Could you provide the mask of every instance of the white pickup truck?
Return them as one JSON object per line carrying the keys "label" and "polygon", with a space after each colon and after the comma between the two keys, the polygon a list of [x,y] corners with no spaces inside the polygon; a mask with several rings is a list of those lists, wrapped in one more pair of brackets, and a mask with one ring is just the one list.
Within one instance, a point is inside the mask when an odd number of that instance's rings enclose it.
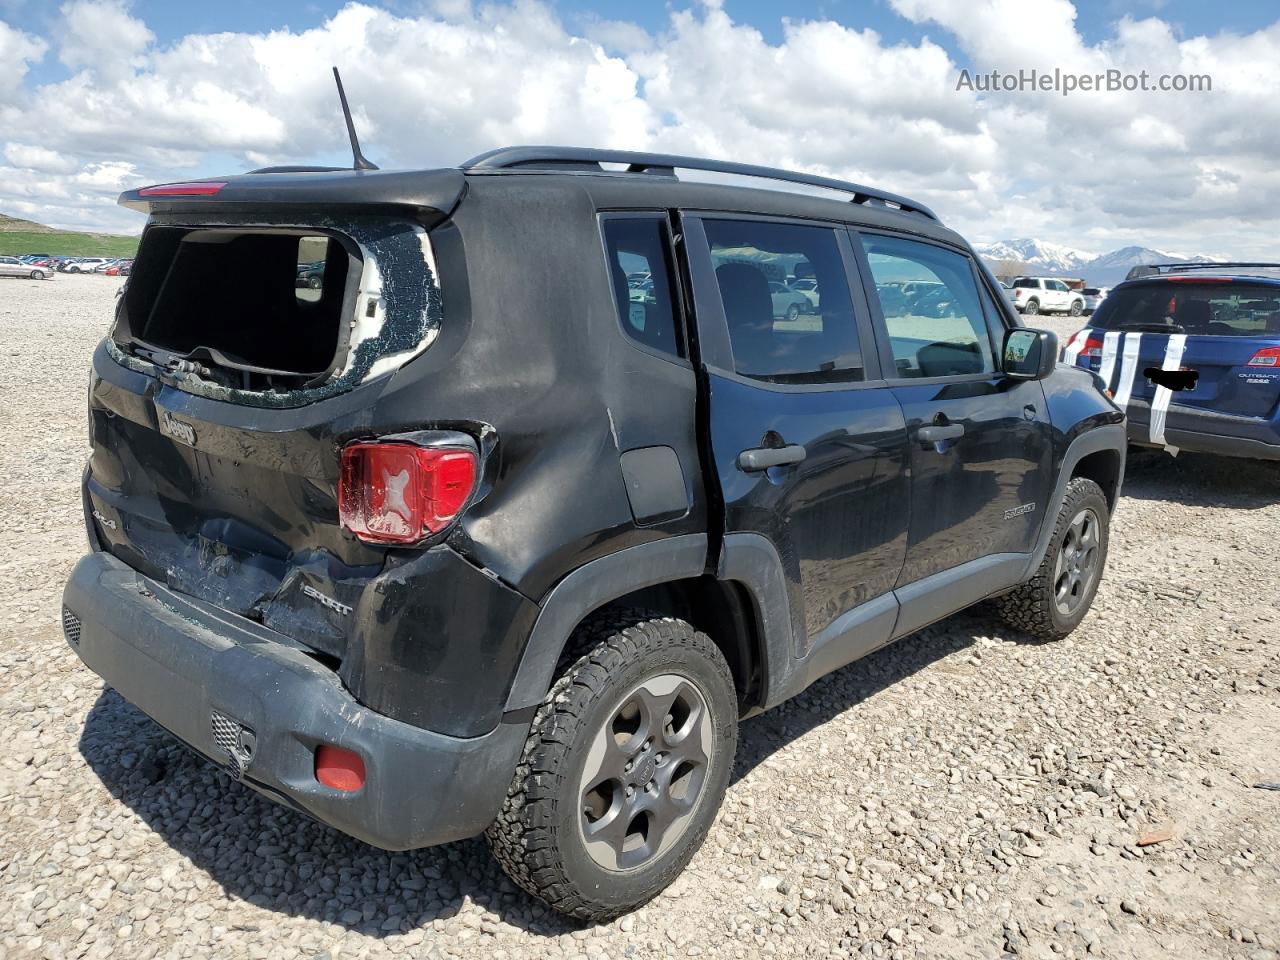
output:
{"label": "white pickup truck", "polygon": [[1062,312],[1074,316],[1080,316],[1085,309],[1085,297],[1078,291],[1071,290],[1063,281],[1053,278],[1031,277],[1019,277],[1013,281],[1011,293],[1015,307],[1023,314],[1034,315],[1044,312]]}

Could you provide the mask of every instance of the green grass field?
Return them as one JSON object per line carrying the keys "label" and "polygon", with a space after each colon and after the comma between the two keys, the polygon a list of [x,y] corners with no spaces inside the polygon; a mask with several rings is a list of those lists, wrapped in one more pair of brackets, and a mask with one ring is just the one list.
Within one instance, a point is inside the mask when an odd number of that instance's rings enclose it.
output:
{"label": "green grass field", "polygon": [[56,229],[33,221],[13,217],[0,213],[0,255],[20,255],[38,253],[62,256],[132,257],[136,255],[139,238],[125,235],[90,233]]}
{"label": "green grass field", "polygon": [[59,231],[38,232],[34,231],[2,231],[0,235],[0,255],[20,255],[32,253],[73,256],[133,257],[136,253],[139,238],[127,236]]}

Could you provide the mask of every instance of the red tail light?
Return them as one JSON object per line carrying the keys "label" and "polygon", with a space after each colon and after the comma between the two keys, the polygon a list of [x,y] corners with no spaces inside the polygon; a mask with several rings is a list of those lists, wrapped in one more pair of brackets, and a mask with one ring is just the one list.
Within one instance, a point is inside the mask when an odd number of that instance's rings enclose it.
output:
{"label": "red tail light", "polygon": [[1104,344],[1104,340],[1092,337],[1088,337],[1081,351],[1080,356],[1085,357],[1096,358],[1101,357]]}
{"label": "red tail light", "polygon": [[1271,347],[1258,350],[1248,363],[1247,366],[1260,367],[1280,367],[1280,347]]}
{"label": "red tail light", "polygon": [[318,782],[328,787],[345,792],[354,792],[360,790],[364,785],[366,777],[365,765],[361,756],[353,751],[329,745],[321,745],[316,748],[315,759],[315,777]]}
{"label": "red tail light", "polygon": [[362,540],[378,543],[415,543],[446,528],[464,507],[475,485],[477,466],[475,454],[469,450],[450,448],[430,448],[401,443],[360,442],[345,447],[342,452],[339,488],[339,511],[342,525]]}
{"label": "red tail light", "polygon": [[173,183],[146,187],[139,190],[139,195],[145,197],[203,196],[213,195],[219,192],[226,184],[225,182],[201,181],[197,182]]}

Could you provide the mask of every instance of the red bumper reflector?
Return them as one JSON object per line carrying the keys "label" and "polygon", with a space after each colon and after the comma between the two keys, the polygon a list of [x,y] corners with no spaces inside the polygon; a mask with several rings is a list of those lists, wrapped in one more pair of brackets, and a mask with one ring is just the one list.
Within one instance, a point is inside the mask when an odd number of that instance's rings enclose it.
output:
{"label": "red bumper reflector", "polygon": [[203,196],[213,195],[219,192],[227,183],[223,182],[202,181],[198,182],[172,183],[146,187],[139,190],[139,195],[143,197]]}
{"label": "red bumper reflector", "polygon": [[317,748],[315,758],[315,777],[322,785],[345,792],[356,792],[364,786],[366,774],[364,762],[360,755],[352,751],[328,745],[322,745]]}

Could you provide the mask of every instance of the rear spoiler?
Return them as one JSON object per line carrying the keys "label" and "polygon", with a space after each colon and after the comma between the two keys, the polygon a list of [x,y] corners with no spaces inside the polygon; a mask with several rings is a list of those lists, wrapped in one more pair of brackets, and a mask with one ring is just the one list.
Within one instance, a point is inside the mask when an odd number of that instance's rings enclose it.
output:
{"label": "rear spoiler", "polygon": [[466,177],[457,169],[405,171],[355,170],[349,168],[275,167],[235,176],[143,187],[121,193],[118,204],[146,213],[211,213],[214,209],[229,212],[254,210],[266,207],[281,208],[316,207],[358,209],[366,212],[397,213],[421,219],[442,219],[452,213],[466,191]]}

